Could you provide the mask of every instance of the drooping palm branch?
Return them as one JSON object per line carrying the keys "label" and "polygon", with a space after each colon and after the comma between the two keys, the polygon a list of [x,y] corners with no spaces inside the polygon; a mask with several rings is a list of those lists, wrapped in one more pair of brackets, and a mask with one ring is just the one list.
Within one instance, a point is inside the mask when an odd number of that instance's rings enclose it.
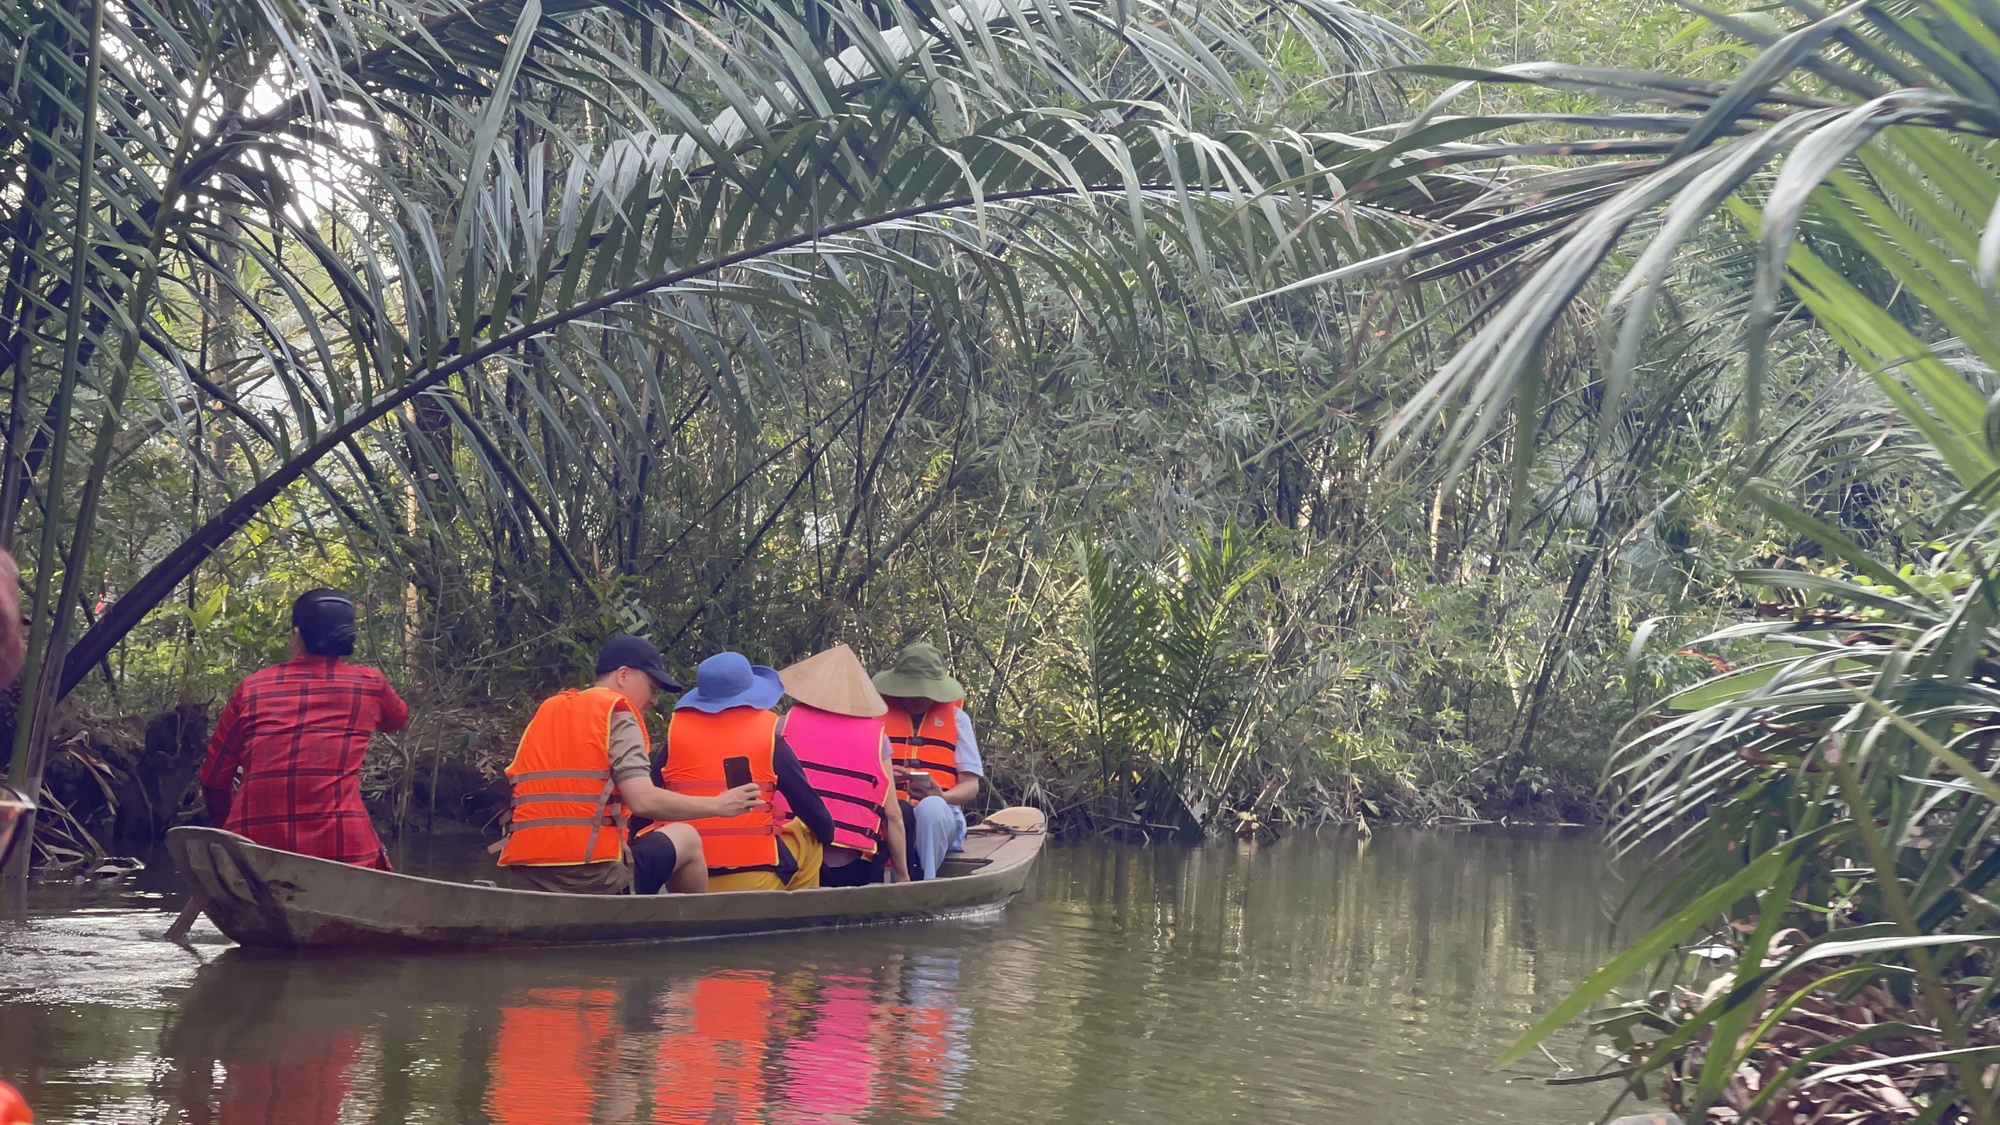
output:
{"label": "drooping palm branch", "polygon": [[[1613,838],[1674,853],[1689,865],[1664,898],[1676,912],[1523,1038],[1515,1055],[1715,919],[1756,913],[1756,925],[1723,935],[1738,948],[1726,982],[1668,1021],[1644,1004],[1604,1014],[1620,1035],[1655,1020],[1625,1062],[1635,1083],[1675,1066],[1690,1114],[1750,1094],[1736,1080],[1772,1029],[1813,993],[1904,980],[1946,1054],[1911,1062],[1912,1085],[1944,1119],[1995,1120],[1981,1061],[1992,1054],[1989,990],[1966,989],[1948,968],[1991,922],[1981,892],[2000,865],[1991,844],[1993,573],[1989,540],[1996,453],[1987,404],[2000,354],[1994,274],[2000,262],[2000,9],[1917,0],[1907,4],[1857,3],[1833,12],[1791,3],[1797,26],[1775,33],[1696,7],[1718,32],[1755,48],[1733,81],[1549,65],[1445,73],[1460,82],[1400,131],[1409,156],[1489,169],[1495,190],[1448,232],[1320,278],[1403,268],[1429,278],[1462,270],[1505,271],[1515,290],[1396,416],[1390,434],[1405,439],[1440,423],[1461,452],[1479,444],[1514,411],[1518,440],[1532,441],[1538,352],[1580,303],[1594,308],[1602,340],[1594,366],[1606,428],[1624,411],[1635,363],[1695,239],[1738,236],[1756,247],[1740,349],[1744,421],[1756,436],[1776,325],[1785,317],[1833,339],[1914,430],[1961,495],[1925,519],[1951,542],[1927,565],[1901,569],[1762,489],[1751,491],[1775,521],[1815,545],[1829,572],[1771,571],[1746,577],[1787,593],[1797,617],[1740,625],[1704,639],[1724,650],[1769,637],[1766,658],[1688,696],[1619,755],[1614,781],[1628,801]],[[1444,111],[1477,82],[1588,94],[1639,108],[1580,114],[1451,118]],[[1775,1113],[1822,1060],[1869,1037],[1843,1036],[1733,1107],[1748,1114]],[[1807,931],[1786,956],[1776,954],[1785,925]],[[1747,442],[1745,472],[1765,463]]]}
{"label": "drooping palm branch", "polygon": [[[705,400],[739,414],[751,409],[745,382],[786,380],[771,326],[816,322],[864,302],[868,278],[895,277],[949,326],[1018,315],[1021,276],[1049,277],[1109,321],[1142,315],[1147,277],[1191,265],[1254,277],[1379,249],[1418,211],[1468,197],[1475,187],[1445,178],[1425,191],[1399,176],[1366,200],[1327,198],[1373,142],[1245,128],[1209,136],[1190,127],[1191,105],[1238,102],[1238,73],[1276,75],[1244,28],[1307,42],[1335,67],[1357,70],[1401,57],[1408,43],[1390,24],[1331,0],[1179,9],[1135,4],[923,5],[732,3],[696,7],[474,0],[445,4],[137,5],[0,11],[11,32],[10,72],[31,76],[1,109],[0,166],[17,189],[0,200],[8,271],[0,288],[0,357],[10,384],[0,536],[34,532],[31,658],[10,773],[33,785],[53,705],[221,545],[301,480],[380,548],[411,551],[410,520],[446,526],[469,507],[456,475],[470,465],[512,506],[511,532],[541,538],[574,580],[590,577],[567,541],[556,476],[526,432],[544,422],[571,451],[654,433],[667,371],[706,382]],[[97,541],[99,499],[115,469],[148,441],[170,442],[215,485],[194,526],[70,644]],[[215,454],[218,431],[241,455]]]}

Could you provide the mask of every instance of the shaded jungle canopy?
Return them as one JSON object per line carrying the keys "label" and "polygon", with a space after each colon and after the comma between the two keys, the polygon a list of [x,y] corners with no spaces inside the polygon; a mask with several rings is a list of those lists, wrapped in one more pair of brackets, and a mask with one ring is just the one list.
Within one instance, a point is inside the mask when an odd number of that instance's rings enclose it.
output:
{"label": "shaded jungle canopy", "polygon": [[[1593,624],[1624,620],[1629,597],[1707,584],[1660,549],[1637,569],[1618,560],[1655,542],[1645,502],[1496,447],[1465,473],[1378,458],[1381,421],[1497,287],[1497,278],[1325,286],[1243,308],[1229,303],[1462,223],[1489,204],[1487,180],[1395,155],[1383,122],[1404,94],[1382,68],[1419,57],[1419,41],[1380,14],[1312,0],[1192,11],[1112,5],[458,5],[21,8],[8,119],[7,274],[0,300],[10,401],[0,534],[26,563],[31,650],[10,775],[34,784],[64,705],[131,713],[216,698],[238,674],[282,651],[282,606],[304,585],[341,584],[367,603],[364,657],[389,667],[459,733],[428,731],[489,767],[520,704],[574,675],[599,639],[622,629],[651,633],[685,665],[724,645],[779,662],[847,638],[876,660],[918,636],[948,647],[995,734],[1000,784],[1075,814],[1204,828],[1225,816],[1461,815],[1554,792],[1574,815],[1624,698],[1565,701],[1558,683],[1616,679]],[[1690,473],[1725,429],[1698,381],[1664,392],[1632,464]],[[1550,706],[1582,737],[1534,742]],[[1664,424],[1690,407],[1711,419],[1689,433]]]}
{"label": "shaded jungle canopy", "polygon": [[[1520,1049],[1651,967],[1658,990],[1595,1011],[1619,1055],[1608,1075],[1702,1119],[1991,1121],[1993,842],[2000,361],[2000,10],[1936,0],[1753,12],[1413,2],[1393,11],[1324,0],[651,3],[487,0],[195,4],[0,2],[12,54],[0,98],[0,384],[7,388],[0,541],[22,559],[30,642],[7,777],[104,777],[102,716],[174,711],[146,745],[199,746],[200,707],[282,648],[281,609],[306,586],[342,585],[367,604],[363,655],[410,688],[427,718],[376,756],[368,783],[400,826],[447,769],[490,784],[527,701],[575,678],[605,635],[647,632],[684,667],[725,646],[777,664],[845,639],[878,664],[910,639],[939,642],[971,688],[999,799],[1036,802],[1075,827],[1242,831],[1336,819],[1604,816],[1627,854],[1675,864],[1648,907],[1668,919],[1550,1015]],[[51,794],[44,858],[86,856],[114,801],[95,819]]]}

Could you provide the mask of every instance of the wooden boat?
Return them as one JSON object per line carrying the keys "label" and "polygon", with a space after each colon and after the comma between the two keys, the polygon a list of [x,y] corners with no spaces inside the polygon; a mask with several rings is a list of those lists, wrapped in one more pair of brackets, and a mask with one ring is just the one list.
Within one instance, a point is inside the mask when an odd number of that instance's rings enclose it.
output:
{"label": "wooden boat", "polygon": [[227,936],[244,946],[272,948],[459,948],[649,942],[975,916],[999,911],[1022,889],[1044,839],[1044,816],[1033,808],[1017,807],[998,811],[970,830],[963,852],[952,854],[933,880],[852,888],[644,896],[600,896],[551,893],[447,882],[363,868],[264,847],[235,834],[210,828],[180,827],[168,832],[167,847],[190,892],[205,898],[204,911]]}

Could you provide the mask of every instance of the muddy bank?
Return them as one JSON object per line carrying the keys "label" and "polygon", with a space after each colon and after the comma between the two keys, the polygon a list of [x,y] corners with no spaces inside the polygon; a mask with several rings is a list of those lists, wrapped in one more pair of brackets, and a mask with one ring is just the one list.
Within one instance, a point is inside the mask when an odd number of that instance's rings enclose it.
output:
{"label": "muddy bank", "polygon": [[[44,781],[44,811],[37,834],[38,865],[68,867],[156,840],[177,824],[208,824],[200,794],[199,775],[218,704],[191,702],[150,716],[109,716],[79,712],[64,715],[59,723]],[[503,734],[508,721],[488,718],[492,711],[425,711],[405,732],[376,738],[363,769],[363,795],[379,832],[387,839],[443,821],[483,828],[496,825],[509,796],[502,772],[511,744]]]}
{"label": "muddy bank", "polygon": [[156,839],[199,807],[197,778],[209,731],[210,707],[198,702],[151,716],[108,717],[71,713],[60,718],[44,780],[43,805],[36,841],[45,863],[73,862],[114,851],[116,843]]}
{"label": "muddy bank", "polygon": [[[54,799],[37,835],[39,863],[61,867],[140,848],[178,824],[207,824],[197,782],[218,702],[191,702],[150,716],[106,716],[79,711],[62,717],[47,774],[47,793]],[[375,738],[361,775],[364,799],[385,841],[453,824],[496,835],[510,796],[503,772],[534,701],[441,706],[412,697],[413,720],[409,729]],[[1329,802],[1323,795],[1267,786],[1252,807],[1220,816],[1210,829],[1262,840],[1318,824],[1416,823],[1439,825],[1594,822],[1593,779],[1571,779],[1575,783],[1483,793],[1484,799],[1457,802],[1460,815],[1425,814],[1424,802],[1399,793],[1370,793],[1356,780],[1346,802]],[[1187,824],[1154,824],[1132,815],[1091,816],[1088,801],[1067,800],[1034,781],[1048,775],[1026,754],[991,753],[985,805],[1036,804],[1049,810],[1058,834],[1127,836],[1137,839],[1199,838]]]}

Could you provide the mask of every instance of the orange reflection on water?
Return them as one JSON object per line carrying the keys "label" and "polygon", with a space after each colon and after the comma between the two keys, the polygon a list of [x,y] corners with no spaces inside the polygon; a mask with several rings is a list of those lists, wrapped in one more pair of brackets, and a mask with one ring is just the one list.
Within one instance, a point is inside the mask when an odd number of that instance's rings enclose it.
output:
{"label": "orange reflection on water", "polygon": [[956,956],[909,964],[894,960],[876,972],[843,971],[821,977],[807,970],[719,969],[652,989],[601,978],[571,986],[518,988],[502,999],[484,1108],[497,1125],[567,1125],[610,1120],[645,1120],[661,1125],[790,1125],[859,1121],[888,1111],[899,1117],[940,1117],[955,1104],[958,1077],[965,1066],[964,1016],[953,999]]}
{"label": "orange reflection on water", "polygon": [[660,1035],[653,1055],[654,1112],[651,1119],[662,1124],[763,1121],[766,1065],[776,1027],[773,974],[767,971],[732,971],[718,973],[669,990],[665,1020],[684,1029]]}
{"label": "orange reflection on water", "polygon": [[488,1115],[499,1125],[587,1125],[597,1119],[596,1108],[618,1047],[612,1033],[613,990],[606,981],[604,987],[529,988],[518,990],[502,1008],[491,1058],[491,1080],[486,1098]]}

